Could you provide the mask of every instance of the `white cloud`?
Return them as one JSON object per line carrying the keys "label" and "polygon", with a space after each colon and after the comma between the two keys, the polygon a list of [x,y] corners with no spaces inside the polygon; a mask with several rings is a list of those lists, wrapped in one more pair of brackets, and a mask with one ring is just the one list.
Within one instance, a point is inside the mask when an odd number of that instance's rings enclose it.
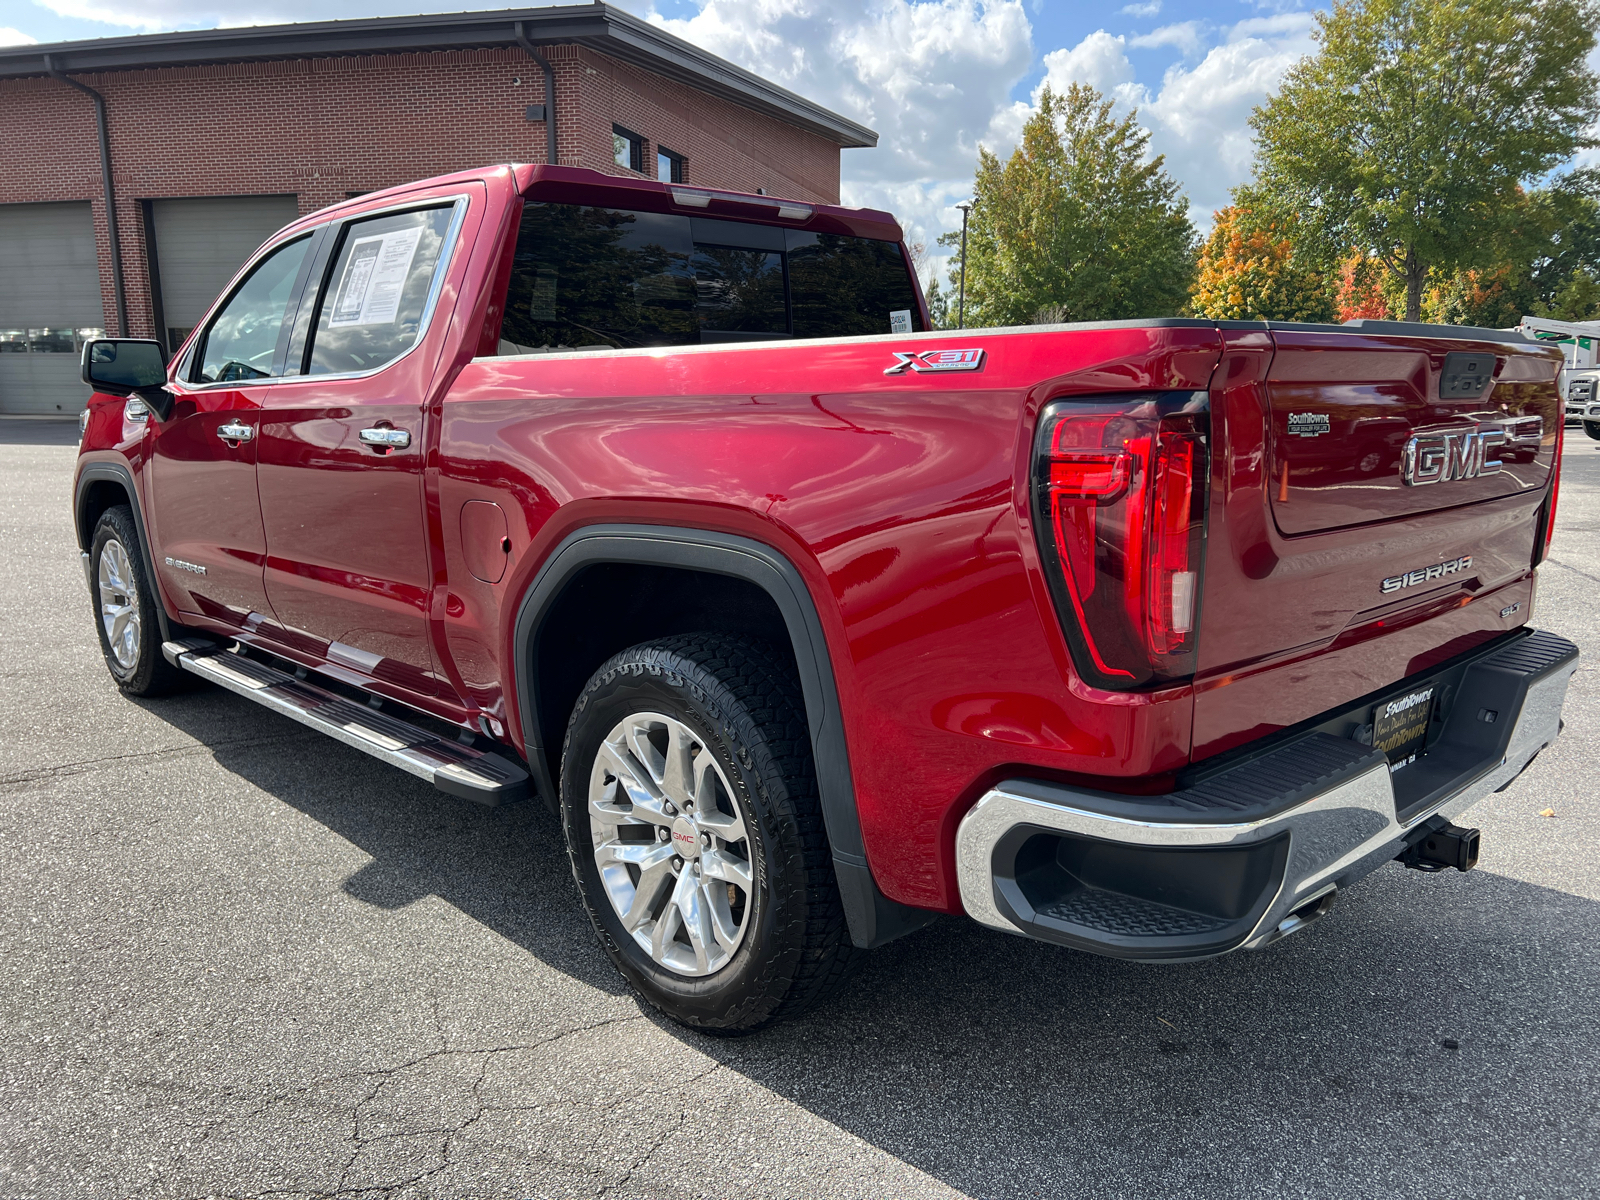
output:
{"label": "white cloud", "polygon": [[1127,55],[1127,38],[1100,30],[1088,35],[1074,47],[1051,51],[1044,56],[1045,76],[1032,96],[1035,105],[1043,87],[1047,85],[1057,92],[1064,92],[1070,83],[1086,84],[1109,96],[1115,97],[1130,105],[1142,103],[1145,90],[1135,82],[1135,71]]}
{"label": "white cloud", "polygon": [[1147,0],[1147,2],[1127,4],[1119,10],[1121,14],[1137,17],[1150,17],[1159,14],[1162,8],[1162,0]]}
{"label": "white cloud", "polygon": [[[1046,82],[1059,91],[1072,81],[1091,84],[1117,101],[1123,109],[1139,109],[1141,119],[1152,131],[1152,151],[1165,155],[1167,168],[1184,186],[1197,227],[1208,228],[1212,211],[1228,203],[1230,188],[1249,179],[1254,149],[1248,123],[1250,112],[1273,92],[1285,71],[1314,47],[1310,37],[1312,18],[1307,13],[1244,20],[1226,31],[1221,44],[1211,47],[1197,63],[1172,65],[1155,91],[1136,81],[1126,50],[1139,42],[1099,31],[1085,37],[1077,46],[1045,55]],[[1011,114],[1018,128],[1027,111]]]}
{"label": "white cloud", "polygon": [[0,46],[10,46],[36,44],[37,39],[12,27],[6,27],[0,26]]}
{"label": "white cloud", "polygon": [[1305,12],[1287,12],[1267,17],[1242,19],[1227,31],[1227,40],[1236,41],[1251,37],[1260,37],[1309,35],[1315,23],[1315,15]]}
{"label": "white cloud", "polygon": [[1032,62],[1031,28],[1019,0],[764,0],[705,0],[696,16],[680,20],[649,16],[659,26],[772,81],[822,103],[880,133],[879,150],[845,152],[845,170],[859,182],[884,182],[920,178],[953,178],[970,173],[980,139]]}
{"label": "white cloud", "polygon": [[1206,28],[1203,22],[1191,20],[1159,27],[1151,32],[1128,39],[1128,45],[1137,48],[1154,48],[1169,46],[1179,49],[1187,58],[1198,54],[1203,47]]}
{"label": "white cloud", "polygon": [[145,3],[134,3],[127,0],[36,0],[42,6],[61,17],[104,23],[146,32],[184,27],[218,27],[230,25],[316,19],[313,4],[264,5],[241,21],[237,13],[221,10],[215,0],[149,0]]}

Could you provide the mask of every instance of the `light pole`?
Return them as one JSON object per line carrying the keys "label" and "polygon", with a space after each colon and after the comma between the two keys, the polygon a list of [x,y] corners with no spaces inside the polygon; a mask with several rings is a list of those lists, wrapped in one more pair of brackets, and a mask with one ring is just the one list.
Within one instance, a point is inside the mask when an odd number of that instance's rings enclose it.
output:
{"label": "light pole", "polygon": [[957,205],[963,215],[961,243],[961,253],[962,261],[959,281],[958,304],[958,328],[964,328],[964,300],[968,218],[972,203],[966,202]]}

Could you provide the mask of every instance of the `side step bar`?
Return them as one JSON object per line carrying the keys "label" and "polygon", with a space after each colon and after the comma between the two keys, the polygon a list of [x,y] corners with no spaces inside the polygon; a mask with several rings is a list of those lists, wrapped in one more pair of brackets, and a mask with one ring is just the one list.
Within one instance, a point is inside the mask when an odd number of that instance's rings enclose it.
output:
{"label": "side step bar", "polygon": [[162,652],[170,663],[429,782],[448,794],[490,806],[526,797],[529,791],[528,771],[510,759],[439,736],[204,639],[164,642]]}

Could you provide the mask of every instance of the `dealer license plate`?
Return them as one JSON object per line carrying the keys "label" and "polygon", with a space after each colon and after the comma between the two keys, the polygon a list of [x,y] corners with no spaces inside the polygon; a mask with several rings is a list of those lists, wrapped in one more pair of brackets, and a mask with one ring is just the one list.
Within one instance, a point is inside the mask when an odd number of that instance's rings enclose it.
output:
{"label": "dealer license plate", "polygon": [[1424,746],[1439,686],[1430,682],[1388,699],[1375,707],[1373,718],[1373,747],[1386,753],[1392,771],[1396,771],[1414,761]]}

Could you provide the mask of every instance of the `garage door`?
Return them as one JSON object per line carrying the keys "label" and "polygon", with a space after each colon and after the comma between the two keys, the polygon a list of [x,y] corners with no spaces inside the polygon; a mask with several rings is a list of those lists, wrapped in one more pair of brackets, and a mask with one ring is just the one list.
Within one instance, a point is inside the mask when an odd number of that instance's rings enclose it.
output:
{"label": "garage door", "polygon": [[0,341],[0,413],[76,416],[91,394],[81,380],[78,352],[84,337],[101,336],[104,318],[95,246],[91,205],[87,202],[0,204]]}
{"label": "garage door", "polygon": [[151,206],[164,323],[168,331],[170,349],[176,349],[197,324],[232,276],[268,237],[298,216],[297,198],[292,195],[280,196],[218,197],[153,200]]}

